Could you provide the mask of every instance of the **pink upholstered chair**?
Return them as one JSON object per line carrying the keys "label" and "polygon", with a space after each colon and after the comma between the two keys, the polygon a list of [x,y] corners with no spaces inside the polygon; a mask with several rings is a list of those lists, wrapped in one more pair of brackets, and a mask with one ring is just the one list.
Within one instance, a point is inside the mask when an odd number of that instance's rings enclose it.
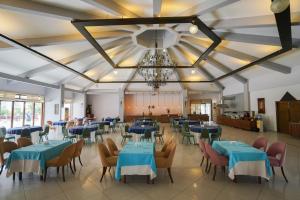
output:
{"label": "pink upholstered chair", "polygon": [[254,142],[252,146],[255,148],[265,151],[266,151],[268,143],[268,140],[264,137],[261,137],[257,138]]}
{"label": "pink upholstered chair", "polygon": [[220,155],[214,150],[212,148],[210,144],[206,143],[205,142],[205,147],[206,151],[209,156],[210,160],[210,165],[208,170],[210,171],[211,165],[212,164],[214,165],[214,169],[213,180],[215,180],[216,173],[217,169],[217,167],[222,167],[223,169],[223,171],[225,171],[225,167],[228,165],[228,161],[227,157]]}
{"label": "pink upholstered chair", "polygon": [[208,164],[209,156],[206,151],[205,146],[205,141],[201,139],[199,142],[199,146],[200,150],[203,155],[200,166],[202,166],[204,161],[204,159],[206,159],[206,163],[205,172],[207,172],[208,168]]}
{"label": "pink upholstered chair", "polygon": [[286,182],[288,182],[287,178],[286,177],[284,172],[283,165],[285,160],[286,150],[286,144],[282,142],[276,142],[272,144],[270,144],[272,145],[268,148],[267,153],[274,176],[275,174],[274,167],[280,167],[281,169],[281,171],[284,177]]}

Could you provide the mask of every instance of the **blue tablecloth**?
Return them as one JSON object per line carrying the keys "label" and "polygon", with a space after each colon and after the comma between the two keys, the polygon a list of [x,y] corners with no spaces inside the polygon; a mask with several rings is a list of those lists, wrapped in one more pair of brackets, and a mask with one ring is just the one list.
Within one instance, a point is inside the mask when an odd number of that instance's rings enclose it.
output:
{"label": "blue tablecloth", "polygon": [[154,126],[152,125],[156,122],[152,121],[148,121],[144,120],[146,121],[136,121],[134,124],[134,126],[142,126],[140,125]]}
{"label": "blue tablecloth", "polygon": [[53,125],[56,126],[66,126],[67,122],[65,121],[56,121],[58,122],[53,122]]}
{"label": "blue tablecloth", "polygon": [[69,131],[71,134],[82,135],[84,129],[88,129],[90,132],[95,131],[98,129],[98,125],[90,125],[86,126],[76,126],[69,129]]}
{"label": "blue tablecloth", "polygon": [[46,161],[50,160],[58,156],[67,146],[71,144],[71,142],[70,141],[66,141],[50,140],[48,145],[42,144],[36,144],[20,148],[12,151],[12,152],[8,158],[6,165],[6,168],[9,169],[12,161],[15,160],[38,160],[40,163],[40,167],[41,169],[45,169],[46,163]]}
{"label": "blue tablecloth", "polygon": [[154,143],[144,142],[128,142],[124,147],[119,154],[116,167],[115,180],[120,180],[121,179],[121,175],[150,175],[151,179],[152,179],[156,176],[157,172],[154,155]]}
{"label": "blue tablecloth", "polygon": [[185,123],[188,123],[190,125],[188,126],[195,125],[200,125],[200,121],[194,120],[179,120],[179,123],[177,124],[182,125]]}
{"label": "blue tablecloth", "polygon": [[106,125],[110,125],[110,122],[108,121],[91,121],[90,124],[93,125],[98,125],[102,124]]}
{"label": "blue tablecloth", "polygon": [[144,126],[131,126],[129,129],[129,133],[144,134],[145,132],[149,132],[156,131],[156,127],[150,126],[146,126],[146,125]]}
{"label": "blue tablecloth", "polygon": [[22,131],[22,130],[27,129],[27,130],[29,134],[33,132],[40,131],[42,131],[43,130],[41,126],[30,126],[26,127],[18,127],[7,129],[7,134],[12,134],[21,135]]}
{"label": "blue tablecloth", "polygon": [[173,118],[174,122],[175,121],[187,120],[187,118],[179,117],[181,118]]}
{"label": "blue tablecloth", "polygon": [[219,126],[191,126],[190,129],[190,131],[197,133],[201,133],[203,129],[207,129],[209,132],[210,133],[217,133],[218,131]]}
{"label": "blue tablecloth", "polygon": [[120,121],[120,118],[116,117],[118,118],[114,118],[108,117],[104,119],[106,120],[104,121],[113,122],[115,119],[116,122]]}
{"label": "blue tablecloth", "polygon": [[[262,169],[258,169],[258,167],[255,168],[257,174],[258,172],[257,176],[261,176],[260,173],[267,178],[271,176],[271,172],[270,163],[268,158],[266,152],[257,149],[249,145],[242,142],[234,141],[214,141],[212,146],[214,150],[215,150],[219,153],[228,157],[229,159],[229,176],[233,179],[235,174],[236,175],[253,175],[253,167],[254,169],[253,163],[254,165],[256,161],[264,161],[264,165]],[[249,173],[247,173],[247,169],[244,169],[248,167]],[[240,174],[239,172],[246,173],[244,174]],[[239,168],[244,167],[240,170]]]}

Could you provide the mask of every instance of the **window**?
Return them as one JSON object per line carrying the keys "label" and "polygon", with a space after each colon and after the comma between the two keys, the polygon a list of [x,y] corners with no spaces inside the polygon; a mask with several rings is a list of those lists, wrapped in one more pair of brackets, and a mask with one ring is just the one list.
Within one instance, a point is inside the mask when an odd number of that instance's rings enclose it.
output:
{"label": "window", "polygon": [[42,120],[42,103],[35,103],[34,106],[34,126],[41,126]]}
{"label": "window", "polygon": [[14,109],[13,122],[13,126],[16,127],[22,127],[24,124],[24,116],[23,118],[24,110],[24,102],[14,102]]}
{"label": "window", "polygon": [[12,119],[11,120],[12,114],[12,102],[10,101],[0,101],[0,127],[4,126],[4,127],[8,128],[12,126],[11,125]]}
{"label": "window", "polygon": [[211,103],[204,103],[198,102],[200,103],[191,103],[191,114],[207,114],[210,118],[211,120]]}
{"label": "window", "polygon": [[32,126],[33,124],[33,118],[34,108],[33,110],[34,106],[34,103],[32,102],[25,102],[25,114],[24,118],[25,120],[24,124],[27,125],[28,125]]}

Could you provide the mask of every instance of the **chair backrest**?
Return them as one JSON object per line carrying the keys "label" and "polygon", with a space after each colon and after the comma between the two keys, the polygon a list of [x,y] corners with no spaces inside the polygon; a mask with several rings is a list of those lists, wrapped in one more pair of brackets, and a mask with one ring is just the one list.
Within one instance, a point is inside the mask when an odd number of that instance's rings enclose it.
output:
{"label": "chair backrest", "polygon": [[26,128],[23,128],[21,131],[21,137],[27,137],[27,138],[31,137],[31,134],[30,129]]}
{"label": "chair backrest", "polygon": [[60,165],[65,165],[71,162],[72,159],[74,155],[76,148],[76,143],[75,143],[73,144],[72,144],[66,147],[59,156],[59,158],[57,164]]}
{"label": "chair backrest", "polygon": [[48,134],[49,132],[50,126],[48,124],[44,126],[44,133]]}
{"label": "chair backrest", "polygon": [[144,134],[144,138],[151,138],[152,134],[151,135],[151,131],[147,130],[145,130]]}
{"label": "chair backrest", "polygon": [[82,137],[85,138],[90,138],[90,130],[86,128],[83,129]]}
{"label": "chair backrest", "polygon": [[68,129],[64,126],[62,126],[62,132],[64,136],[68,136]]}
{"label": "chair backrest", "polygon": [[78,140],[76,143],[76,147],[74,155],[77,156],[79,156],[81,153],[82,149],[84,145],[84,140],[82,139]]}
{"label": "chair backrest", "polygon": [[170,152],[168,157],[167,158],[167,166],[170,167],[172,166],[173,161],[176,149],[176,144],[174,143],[170,143],[172,144],[169,144],[168,148],[170,148]]}
{"label": "chair backrest", "polygon": [[169,138],[164,144],[161,150],[161,152],[165,152],[169,144],[174,142],[174,136],[173,136]]}
{"label": "chair backrest", "polygon": [[4,160],[4,154],[6,153],[10,153],[14,150],[18,148],[17,144],[14,142],[9,141],[1,142],[0,140],[0,164],[3,165],[5,161]]}
{"label": "chair backrest", "polygon": [[201,130],[201,134],[200,138],[204,138],[205,139],[209,138],[209,133],[208,129],[204,128]]}
{"label": "chair backrest", "polygon": [[263,149],[261,150],[266,151],[267,147],[268,141],[265,137],[261,137],[257,138],[254,142],[252,146],[255,148],[259,149]]}
{"label": "chair backrest", "polygon": [[0,137],[5,137],[6,133],[6,128],[4,127],[0,127]]}
{"label": "chair backrest", "polygon": [[113,156],[116,154],[113,152],[118,151],[118,148],[114,141],[110,138],[107,138],[106,140],[107,142],[109,151],[112,156]]}
{"label": "chair backrest", "polygon": [[213,149],[209,143],[205,143],[205,149],[209,157],[211,162],[215,165],[218,165],[220,162],[220,155]]}
{"label": "chair backrest", "polygon": [[271,157],[275,157],[279,159],[280,165],[284,165],[283,164],[285,160],[286,150],[286,144],[282,142],[274,142],[274,143],[270,145],[267,151],[267,155]]}
{"label": "chair backrest", "polygon": [[101,162],[102,162],[103,167],[105,167],[109,166],[109,161],[108,163],[107,158],[109,158],[111,156],[109,151],[106,146],[102,143],[99,143],[98,146],[98,150]]}
{"label": "chair backrest", "polygon": [[164,135],[165,129],[164,125],[161,130],[161,135]]}
{"label": "chair backrest", "polygon": [[32,142],[29,138],[23,137],[21,137],[17,139],[17,144],[19,148],[28,146],[34,144]]}
{"label": "chair backrest", "polygon": [[201,139],[199,141],[199,146],[200,150],[203,154],[205,158],[208,158],[209,156],[206,150],[205,145],[205,141]]}
{"label": "chair backrest", "polygon": [[127,124],[125,124],[125,133],[128,133],[129,131],[129,125]]}

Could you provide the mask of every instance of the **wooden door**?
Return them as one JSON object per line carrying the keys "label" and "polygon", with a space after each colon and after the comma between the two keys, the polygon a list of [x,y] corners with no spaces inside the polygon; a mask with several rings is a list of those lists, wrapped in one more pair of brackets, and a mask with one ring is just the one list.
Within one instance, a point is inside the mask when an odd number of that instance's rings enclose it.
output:
{"label": "wooden door", "polygon": [[290,122],[300,122],[300,101],[291,101],[290,104],[289,108],[290,112]]}
{"label": "wooden door", "polygon": [[289,133],[289,123],[290,119],[289,108],[289,102],[287,102],[281,101],[283,102],[278,102],[276,103],[277,117],[277,128],[278,132],[285,133]]}

